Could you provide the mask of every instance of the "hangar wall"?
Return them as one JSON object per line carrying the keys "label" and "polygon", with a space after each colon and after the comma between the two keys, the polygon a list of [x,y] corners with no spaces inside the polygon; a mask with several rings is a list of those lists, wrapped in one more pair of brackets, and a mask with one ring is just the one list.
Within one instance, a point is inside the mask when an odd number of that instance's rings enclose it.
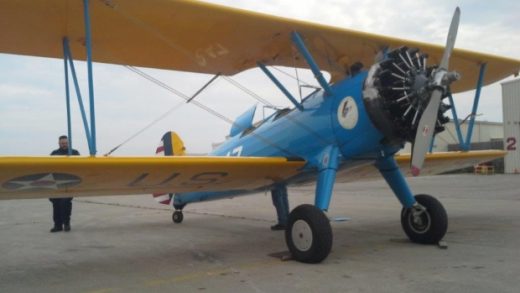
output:
{"label": "hangar wall", "polygon": [[507,153],[505,160],[505,173],[511,173],[520,174],[520,98],[520,79],[516,79],[514,80],[502,83],[502,99],[503,109],[504,131],[504,146]]}

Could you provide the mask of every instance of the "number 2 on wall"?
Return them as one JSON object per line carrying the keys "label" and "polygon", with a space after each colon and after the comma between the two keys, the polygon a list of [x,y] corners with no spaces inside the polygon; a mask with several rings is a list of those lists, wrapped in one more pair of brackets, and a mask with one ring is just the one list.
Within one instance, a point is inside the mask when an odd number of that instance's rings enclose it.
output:
{"label": "number 2 on wall", "polygon": [[506,148],[507,151],[515,151],[516,149],[516,142],[517,142],[515,137],[508,137],[506,140],[507,145]]}

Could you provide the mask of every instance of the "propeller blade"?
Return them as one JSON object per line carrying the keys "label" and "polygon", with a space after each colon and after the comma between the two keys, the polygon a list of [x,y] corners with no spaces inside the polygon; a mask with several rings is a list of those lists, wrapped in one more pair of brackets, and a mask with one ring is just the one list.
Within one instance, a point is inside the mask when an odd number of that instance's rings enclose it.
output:
{"label": "propeller blade", "polygon": [[411,167],[412,174],[415,176],[419,175],[420,170],[422,167],[425,157],[430,145],[433,134],[435,131],[436,122],[438,117],[438,111],[440,104],[442,95],[442,91],[438,89],[433,91],[430,102],[424,111],[420,120],[413,145]]}
{"label": "propeller blade", "polygon": [[449,60],[455,44],[460,18],[460,10],[458,6],[454,13],[450,26],[446,43],[446,45],[441,62],[434,78],[434,82],[439,88],[434,89],[431,95],[430,100],[420,119],[413,145],[412,154],[411,167],[412,175],[415,176],[419,175],[421,169],[435,130],[436,124],[438,117],[438,112],[443,92],[441,87],[442,79],[446,77],[449,64]]}
{"label": "propeller blade", "polygon": [[452,18],[452,19],[449,30],[445,48],[441,62],[439,66],[439,68],[446,70],[448,70],[449,64],[449,60],[454,47],[457,35],[460,19],[460,11],[459,7],[457,7]]}

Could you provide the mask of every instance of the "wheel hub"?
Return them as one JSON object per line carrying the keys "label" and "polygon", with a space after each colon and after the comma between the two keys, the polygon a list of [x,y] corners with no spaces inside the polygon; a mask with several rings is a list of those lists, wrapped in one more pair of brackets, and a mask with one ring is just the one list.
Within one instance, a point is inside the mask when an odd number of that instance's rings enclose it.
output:
{"label": "wheel hub", "polygon": [[430,229],[431,223],[431,219],[429,214],[425,208],[423,207],[418,208],[414,207],[413,207],[409,217],[409,223],[412,230],[416,233],[421,234],[425,233]]}
{"label": "wheel hub", "polygon": [[294,245],[299,251],[308,251],[312,246],[313,241],[313,237],[312,230],[308,223],[303,220],[297,220],[292,227],[291,233]]}

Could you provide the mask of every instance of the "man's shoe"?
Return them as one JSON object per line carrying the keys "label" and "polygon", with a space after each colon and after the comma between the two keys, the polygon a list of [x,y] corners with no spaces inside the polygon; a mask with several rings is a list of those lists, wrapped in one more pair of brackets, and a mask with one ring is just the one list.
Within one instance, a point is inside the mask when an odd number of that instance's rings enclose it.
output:
{"label": "man's shoe", "polygon": [[285,230],[286,226],[281,224],[278,224],[274,225],[270,227],[272,229],[270,230],[276,231],[281,230]]}
{"label": "man's shoe", "polygon": [[58,226],[53,227],[50,231],[52,233],[58,232],[63,230],[63,228]]}
{"label": "man's shoe", "polygon": [[64,231],[69,232],[71,229],[70,224],[65,224],[64,227]]}

